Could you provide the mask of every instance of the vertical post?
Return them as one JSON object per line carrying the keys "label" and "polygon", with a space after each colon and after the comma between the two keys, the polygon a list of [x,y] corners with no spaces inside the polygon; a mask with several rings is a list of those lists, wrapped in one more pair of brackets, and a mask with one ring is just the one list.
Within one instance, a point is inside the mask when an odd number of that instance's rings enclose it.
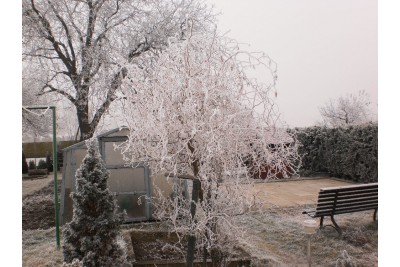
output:
{"label": "vertical post", "polygon": [[311,267],[311,234],[308,234],[308,247],[307,252],[308,262],[308,266]]}
{"label": "vertical post", "polygon": [[53,165],[54,187],[54,196],[55,204],[54,202],[55,213],[56,241],[57,245],[57,249],[60,249],[60,243],[59,222],[59,218],[58,197],[58,189],[57,168],[58,165],[57,154],[56,129],[56,107],[54,106],[29,106],[27,107],[23,107],[23,109],[30,110],[47,109],[45,110],[51,109],[52,111],[52,115],[53,125],[52,129],[53,139]]}
{"label": "vertical post", "polygon": [[313,234],[315,234],[317,224],[316,221],[312,220],[305,220],[304,223],[304,228],[305,232],[307,235],[308,239],[307,250],[307,254],[308,266],[311,267],[311,238]]}
{"label": "vertical post", "polygon": [[55,205],[54,203],[55,211],[55,217],[56,237],[57,249],[60,249],[60,244],[59,223],[59,219],[58,198],[58,181],[57,177],[58,165],[57,152],[56,131],[56,109],[54,105],[53,107],[51,107],[52,111],[53,121],[53,166],[54,186],[54,197]]}
{"label": "vertical post", "polygon": [[[193,181],[192,194],[192,199],[191,203],[190,208],[191,217],[192,221],[195,220],[196,206],[198,202],[199,198],[199,193],[201,189],[201,183],[199,179],[194,179]],[[193,265],[194,259],[194,255],[196,240],[196,238],[194,234],[190,234],[188,237],[188,246],[187,253],[186,266],[188,267],[192,267]]]}

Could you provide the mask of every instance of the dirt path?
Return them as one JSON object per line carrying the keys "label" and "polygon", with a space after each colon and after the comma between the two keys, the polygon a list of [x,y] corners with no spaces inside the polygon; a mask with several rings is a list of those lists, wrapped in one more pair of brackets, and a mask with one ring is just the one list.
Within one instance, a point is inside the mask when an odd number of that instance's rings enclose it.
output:
{"label": "dirt path", "polygon": [[[24,178],[22,182],[22,198],[25,196],[30,194],[47,186],[54,178],[53,174],[49,174],[46,178],[36,178],[34,179]],[[62,174],[61,173],[57,173],[57,177],[59,180],[62,176]]]}

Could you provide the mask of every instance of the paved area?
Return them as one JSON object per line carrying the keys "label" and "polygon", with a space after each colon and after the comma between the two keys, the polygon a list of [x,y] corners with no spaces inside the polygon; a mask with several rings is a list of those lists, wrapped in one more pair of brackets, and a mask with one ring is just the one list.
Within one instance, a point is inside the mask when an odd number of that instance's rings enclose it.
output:
{"label": "paved area", "polygon": [[352,184],[351,182],[343,181],[338,179],[322,178],[317,179],[294,180],[280,181],[276,181],[256,184],[254,189],[258,199],[262,199],[263,203],[263,208],[276,207],[286,207],[310,204],[316,204],[320,188],[327,187],[343,186]]}

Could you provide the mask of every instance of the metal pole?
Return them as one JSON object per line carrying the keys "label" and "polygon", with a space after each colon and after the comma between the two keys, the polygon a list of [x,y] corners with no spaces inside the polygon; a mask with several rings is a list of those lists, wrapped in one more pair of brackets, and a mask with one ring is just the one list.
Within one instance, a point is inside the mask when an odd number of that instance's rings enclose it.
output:
{"label": "metal pole", "polygon": [[56,231],[56,235],[57,249],[60,249],[60,242],[59,223],[59,219],[58,198],[58,181],[57,177],[58,165],[57,152],[56,131],[56,108],[53,106],[52,108],[51,106],[53,118],[53,165],[54,185],[54,196],[55,206],[54,204],[55,210],[55,217]]}
{"label": "metal pole", "polygon": [[57,158],[57,152],[56,131],[56,107],[54,106],[32,106],[24,107],[23,105],[23,109],[29,109],[33,110],[40,109],[51,109],[52,111],[53,127],[52,132],[53,130],[53,165],[54,187],[54,199],[55,217],[56,237],[57,249],[60,249],[60,242],[59,223],[59,219],[58,198],[58,188],[57,169],[58,165]]}
{"label": "metal pole", "polygon": [[308,266],[311,267],[311,234],[308,234],[308,248],[307,252],[308,260]]}

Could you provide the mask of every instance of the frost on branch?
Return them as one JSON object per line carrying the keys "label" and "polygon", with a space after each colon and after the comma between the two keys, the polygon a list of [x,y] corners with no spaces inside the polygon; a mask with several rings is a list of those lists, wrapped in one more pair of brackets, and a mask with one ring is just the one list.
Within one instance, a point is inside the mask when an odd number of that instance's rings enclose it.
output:
{"label": "frost on branch", "polygon": [[335,100],[330,99],[325,105],[319,108],[320,113],[323,118],[324,122],[327,126],[334,127],[347,127],[353,125],[360,125],[372,121],[373,117],[370,108],[370,104],[371,104],[369,95],[365,91],[360,90],[357,95],[353,94],[347,94],[346,96],[342,96]]}
{"label": "frost on branch", "polygon": [[120,229],[120,225],[123,221],[123,214],[119,213],[117,204],[114,196],[107,187],[107,182],[109,173],[104,164],[98,151],[97,142],[94,138],[86,141],[88,152],[76,174],[76,192],[71,194],[73,201],[73,218],[71,222],[66,225],[63,234],[63,253],[65,263],[71,263],[75,258],[82,262],[84,266],[119,266],[125,261],[126,257],[125,243],[122,239]]}
{"label": "frost on branch", "polygon": [[[143,69],[152,68],[152,63],[172,40],[182,40],[186,38],[186,16],[190,16],[196,23],[195,31],[207,32],[214,23],[216,14],[203,0],[128,0],[73,1],[69,0],[22,0],[22,33],[24,76],[28,73],[34,86],[43,97],[48,95],[66,100],[74,108],[80,132],[80,140],[85,140],[93,136],[98,126],[104,123],[101,119],[119,114],[113,112],[121,105],[123,97],[120,90],[121,80],[126,77],[126,67],[131,64]],[[34,88],[30,87],[23,88],[29,91]]]}
{"label": "frost on branch", "polygon": [[[275,123],[278,119],[270,94],[274,87],[276,79],[276,65],[267,55],[247,53],[240,50],[238,44],[227,38],[210,35],[191,35],[186,41],[173,43],[162,53],[150,75],[139,68],[129,68],[129,76],[137,78],[123,84],[124,92],[127,96],[126,121],[130,130],[129,139],[122,148],[124,156],[133,165],[139,161],[148,162],[153,174],[162,173],[169,173],[173,176],[190,175],[201,181],[201,190],[195,220],[190,217],[190,199],[185,199],[177,192],[175,199],[164,199],[156,208],[156,215],[171,220],[177,232],[197,236],[198,244],[212,253],[213,249],[224,242],[228,233],[234,233],[233,216],[248,211],[256,202],[257,198],[253,194],[251,188],[254,174],[264,173],[267,178],[274,178],[279,171],[286,177],[296,172],[298,163],[297,146],[295,139],[283,130],[276,127]],[[253,68],[262,68],[268,71],[263,75],[271,77],[268,83],[262,83],[249,77],[246,73]]]}

